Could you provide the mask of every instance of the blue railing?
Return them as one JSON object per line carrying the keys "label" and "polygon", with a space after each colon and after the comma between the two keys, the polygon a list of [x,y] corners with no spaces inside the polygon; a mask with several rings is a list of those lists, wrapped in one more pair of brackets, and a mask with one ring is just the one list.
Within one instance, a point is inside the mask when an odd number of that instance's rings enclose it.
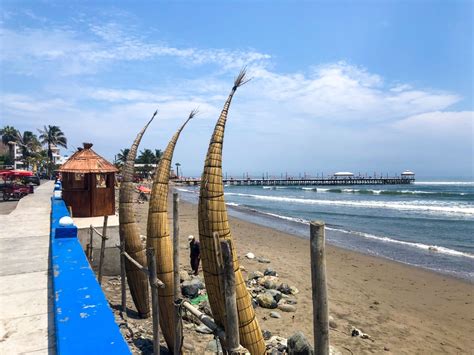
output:
{"label": "blue railing", "polygon": [[[77,237],[77,227],[73,225],[60,225],[59,221],[63,217],[70,215],[64,202],[60,197],[55,195],[51,201],[51,259],[53,274],[54,310],[56,341],[56,349],[58,354],[130,354],[130,351],[120,332],[106,298],[85,255]],[[54,191],[60,191],[60,187],[56,186]]]}

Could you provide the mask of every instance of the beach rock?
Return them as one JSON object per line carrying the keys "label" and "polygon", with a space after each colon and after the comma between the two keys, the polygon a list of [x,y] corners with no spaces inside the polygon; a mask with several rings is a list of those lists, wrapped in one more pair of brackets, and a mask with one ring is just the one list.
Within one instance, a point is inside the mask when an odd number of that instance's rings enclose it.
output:
{"label": "beach rock", "polygon": [[275,300],[277,303],[281,300],[282,296],[281,292],[277,290],[273,289],[268,289],[266,292],[272,295]]}
{"label": "beach rock", "polygon": [[277,306],[281,311],[286,312],[296,312],[296,307],[292,305],[288,304],[281,304]]}
{"label": "beach rock", "polygon": [[199,288],[193,285],[184,285],[186,286],[182,286],[181,291],[182,295],[185,297],[189,298],[193,298],[197,297],[199,292]]}
{"label": "beach rock", "polygon": [[285,300],[286,304],[295,305],[298,303],[296,299],[292,298],[288,298]]}
{"label": "beach rock", "polygon": [[205,287],[204,283],[199,276],[192,276],[192,279],[190,280],[191,284],[195,285],[196,286],[200,289],[204,289]]}
{"label": "beach rock", "polygon": [[299,293],[299,290],[294,286],[290,286],[290,290],[292,295],[295,295]]}
{"label": "beach rock", "polygon": [[248,280],[251,280],[258,279],[264,276],[264,274],[262,272],[258,271],[254,271],[249,274],[248,275]]}
{"label": "beach rock", "polygon": [[283,283],[278,286],[278,290],[284,294],[291,294],[291,290],[288,284],[284,283]]}
{"label": "beach rock", "polygon": [[277,311],[273,311],[271,312],[270,313],[270,317],[275,318],[281,318],[281,317],[280,313],[276,312]]}
{"label": "beach rock", "polygon": [[254,309],[258,307],[258,301],[254,298],[252,298],[252,305]]}
{"label": "beach rock", "polygon": [[277,287],[277,283],[272,280],[267,280],[265,281],[263,286],[267,289],[276,289]]}
{"label": "beach rock", "polygon": [[180,282],[187,281],[191,280],[191,278],[187,271],[182,270],[182,271],[179,272]]}
{"label": "beach rock", "polygon": [[202,324],[197,327],[196,326],[196,330],[198,333],[205,334],[212,334],[212,330],[205,325],[203,324]]}
{"label": "beach rock", "polygon": [[276,350],[278,351],[277,354],[282,354],[286,353],[287,349],[287,346],[284,345],[280,343],[280,344],[277,345],[277,349]]}
{"label": "beach rock", "polygon": [[289,354],[300,355],[310,355],[314,354],[314,352],[313,348],[306,338],[302,332],[297,332],[289,338],[287,342],[288,352]]}
{"label": "beach rock", "polygon": [[278,277],[274,276],[264,276],[258,279],[258,284],[262,286],[264,286],[266,281],[271,281],[273,285],[274,284],[275,284],[275,288],[274,286],[275,289],[278,282]]}
{"label": "beach rock", "polygon": [[277,308],[278,304],[270,293],[264,292],[266,293],[259,294],[257,297],[258,304],[262,307],[272,309]]}
{"label": "beach rock", "polygon": [[267,259],[260,257],[261,258],[257,258],[257,261],[260,263],[270,263],[271,261]]}
{"label": "beach rock", "polygon": [[218,339],[217,338],[212,340],[207,344],[205,351],[208,352],[210,352],[214,354],[218,353],[222,353],[222,348],[220,343]]}
{"label": "beach rock", "polygon": [[276,270],[275,272],[274,270],[270,268],[266,268],[264,271],[264,275],[267,276],[277,276]]}
{"label": "beach rock", "polygon": [[183,343],[183,348],[188,352],[194,353],[195,351],[195,349],[194,344],[190,343]]}
{"label": "beach rock", "polygon": [[262,333],[264,340],[267,340],[271,338],[272,336],[272,335],[271,331],[267,330],[263,330]]}
{"label": "beach rock", "polygon": [[182,295],[189,298],[193,298],[197,296],[199,292],[199,290],[204,288],[204,284],[202,282],[199,278],[196,277],[182,283],[181,288]]}
{"label": "beach rock", "polygon": [[266,341],[267,349],[268,353],[275,354],[280,354],[285,352],[287,348],[287,339],[277,336],[272,336],[271,338]]}
{"label": "beach rock", "polygon": [[361,331],[361,330],[354,327],[353,327],[351,332],[351,336],[354,337],[361,337],[363,339],[367,339],[372,340],[371,336]]}
{"label": "beach rock", "polygon": [[335,321],[334,317],[330,316],[329,317],[329,326],[334,329],[336,329],[338,326],[337,322]]}
{"label": "beach rock", "polygon": [[255,259],[255,254],[254,254],[250,252],[245,255],[245,257],[249,259]]}

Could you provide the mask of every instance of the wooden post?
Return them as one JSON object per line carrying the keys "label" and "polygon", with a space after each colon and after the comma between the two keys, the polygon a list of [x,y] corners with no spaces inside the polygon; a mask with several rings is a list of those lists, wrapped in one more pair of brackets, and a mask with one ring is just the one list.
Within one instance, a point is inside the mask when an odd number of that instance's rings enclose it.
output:
{"label": "wooden post", "polygon": [[93,246],[93,229],[92,225],[90,225],[89,232],[89,243],[87,246],[87,254],[90,262],[94,261],[93,260],[92,256]]}
{"label": "wooden post", "polygon": [[148,272],[149,280],[152,296],[152,307],[153,329],[153,355],[160,355],[160,346],[159,323],[159,315],[158,292],[158,287],[156,287],[157,281],[156,263],[155,256],[155,251],[151,248],[147,248],[146,252],[148,264]]}
{"label": "wooden post", "polygon": [[102,280],[102,271],[105,253],[105,248],[107,237],[106,235],[107,231],[108,215],[105,215],[104,218],[101,240],[100,258],[99,262],[98,281],[101,286]]}
{"label": "wooden post", "polygon": [[179,296],[180,290],[179,261],[179,196],[177,192],[173,192],[173,254],[174,276],[174,302],[175,306],[174,319],[175,330],[173,355],[180,354],[182,345],[182,326],[181,322],[179,301],[180,295]]}
{"label": "wooden post", "polygon": [[315,346],[315,354],[320,355],[329,355],[329,346],[328,301],[327,296],[326,273],[325,244],[325,226],[324,222],[318,221],[311,221],[310,226],[311,267],[312,288],[313,308],[313,327]]}
{"label": "wooden post", "polygon": [[122,309],[121,311],[123,320],[124,318],[125,320],[127,316],[126,307],[126,277],[125,256],[125,247],[124,234],[120,232],[120,265],[121,287],[121,296]]}
{"label": "wooden post", "polygon": [[231,242],[230,240],[225,240],[220,243],[223,259],[223,267],[225,304],[226,320],[225,332],[226,338],[225,346],[228,353],[231,354],[237,353],[240,346],[239,331],[239,323],[237,305],[236,299],[235,278],[234,264],[233,262]]}

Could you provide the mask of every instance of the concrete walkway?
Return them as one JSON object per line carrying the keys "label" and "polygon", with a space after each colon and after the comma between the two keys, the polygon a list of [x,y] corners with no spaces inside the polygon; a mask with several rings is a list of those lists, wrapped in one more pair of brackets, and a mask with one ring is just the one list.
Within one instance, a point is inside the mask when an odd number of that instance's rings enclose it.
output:
{"label": "concrete walkway", "polygon": [[34,194],[27,196],[20,200],[16,209],[7,215],[0,215],[0,354],[55,354],[53,303],[51,292],[51,280],[49,268],[50,200],[53,188],[53,182],[47,182],[36,189]]}

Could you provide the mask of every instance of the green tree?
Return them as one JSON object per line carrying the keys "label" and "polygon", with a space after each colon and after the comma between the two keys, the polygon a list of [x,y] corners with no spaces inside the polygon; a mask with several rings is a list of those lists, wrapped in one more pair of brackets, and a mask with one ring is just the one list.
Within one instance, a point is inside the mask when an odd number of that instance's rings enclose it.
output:
{"label": "green tree", "polygon": [[52,147],[53,145],[62,147],[67,148],[67,140],[64,134],[58,126],[53,126],[50,125],[46,126],[45,125],[43,130],[38,130],[40,134],[39,138],[41,143],[47,146],[47,154],[49,161],[48,174],[51,174],[51,172],[53,165]]}
{"label": "green tree", "polygon": [[145,150],[141,151],[139,156],[137,160],[136,159],[136,163],[143,164],[154,164],[156,159],[155,154],[149,149],[143,149]]}
{"label": "green tree", "polygon": [[159,149],[155,149],[155,163],[158,164],[161,159],[163,155],[163,151]]}
{"label": "green tree", "polygon": [[117,154],[116,159],[116,163],[120,166],[122,166],[125,162],[129,153],[130,149],[126,148],[125,149],[121,149],[119,153]]}
{"label": "green tree", "polygon": [[22,159],[26,164],[29,168],[29,158],[38,153],[41,149],[41,144],[38,139],[37,136],[30,131],[24,131],[23,136],[18,131],[17,143],[20,145],[22,153]]}
{"label": "green tree", "polygon": [[14,146],[9,142],[17,142],[19,134],[18,130],[13,127],[14,126],[8,126],[8,125],[3,127],[0,131],[0,133],[2,137],[2,143],[8,146],[10,160],[13,161],[14,151],[13,153]]}

